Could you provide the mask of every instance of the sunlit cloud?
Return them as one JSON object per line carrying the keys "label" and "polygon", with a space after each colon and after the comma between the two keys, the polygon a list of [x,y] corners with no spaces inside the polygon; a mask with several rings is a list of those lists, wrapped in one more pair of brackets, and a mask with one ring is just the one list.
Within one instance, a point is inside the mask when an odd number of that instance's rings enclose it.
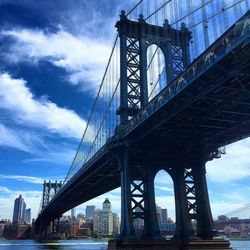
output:
{"label": "sunlit cloud", "polygon": [[42,178],[30,176],[14,175],[0,175],[0,179],[11,180],[19,181],[28,183],[37,184],[41,185],[44,181],[44,180],[48,180],[48,179],[52,181],[53,183],[53,179],[59,181],[60,179],[61,178],[49,177],[44,177]]}
{"label": "sunlit cloud", "polygon": [[[27,82],[23,79],[16,79],[7,73],[2,73],[0,76],[0,108],[11,112],[10,116],[11,115],[15,120],[17,124],[21,124],[27,126],[34,127],[47,130],[53,133],[57,133],[65,137],[81,138],[83,132],[87,122],[77,115],[75,111],[68,109],[59,107],[58,105],[44,98],[37,99],[32,93],[30,89],[27,86]],[[89,129],[88,139],[92,136],[91,131]]]}
{"label": "sunlit cloud", "polygon": [[43,147],[43,139],[38,136],[33,136],[34,134],[30,131],[28,132],[23,129],[15,129],[9,128],[4,125],[0,123],[0,146],[5,147],[16,149],[27,152],[35,152],[38,146]]}
{"label": "sunlit cloud", "polygon": [[56,66],[64,69],[69,75],[67,80],[72,84],[75,85],[81,84],[81,88],[88,90],[90,86],[88,83],[92,84],[94,88],[99,85],[104,71],[107,60],[111,50],[111,44],[102,38],[94,40],[86,36],[81,36],[77,37],[63,30],[60,30],[56,33],[49,33],[42,30],[23,29],[19,30],[12,30],[2,31],[2,37],[11,37],[14,41],[14,42],[5,54],[6,59],[10,62],[19,63],[17,62],[26,61],[32,63],[37,63],[42,60],[46,60]]}

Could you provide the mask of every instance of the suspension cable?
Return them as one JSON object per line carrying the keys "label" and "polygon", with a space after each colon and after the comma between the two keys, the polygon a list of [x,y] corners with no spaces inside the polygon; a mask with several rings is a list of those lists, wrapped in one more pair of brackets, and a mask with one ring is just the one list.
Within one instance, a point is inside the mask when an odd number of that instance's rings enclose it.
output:
{"label": "suspension cable", "polygon": [[106,67],[100,86],[97,95],[95,99],[94,104],[92,108],[91,112],[82,137],[76,153],[74,157],[73,161],[69,170],[63,183],[64,184],[68,177],[70,173],[75,162],[77,156],[82,144],[86,134],[88,128],[90,123],[90,121],[94,112],[97,102],[98,98],[99,98],[102,87],[104,83],[105,78],[110,64],[114,51],[116,44],[118,40],[118,36],[117,34],[111,51],[111,53]]}
{"label": "suspension cable", "polygon": [[244,1],[245,0],[239,0],[239,1],[227,7],[222,9],[222,10],[211,16],[210,16],[205,20],[203,20],[197,23],[192,26],[191,26],[187,28],[191,29],[196,26],[197,26],[205,21],[207,21],[224,12],[231,8]]}
{"label": "suspension cable", "polygon": [[153,12],[147,17],[145,18],[145,22],[147,20],[154,15],[169,3],[173,0],[169,0],[163,4],[157,9]]}
{"label": "suspension cable", "polygon": [[[75,163],[76,159],[81,147],[86,134],[88,128],[93,114],[97,103],[97,101],[99,98],[101,90],[103,86],[106,75],[112,58],[116,44],[118,40],[118,35],[116,35],[115,41],[114,41],[110,56],[106,67],[105,70],[100,86],[96,97],[89,117],[87,123],[82,137],[80,143],[78,147],[72,163],[68,172],[63,183],[64,184],[69,176],[69,175],[74,168],[73,166]],[[127,14],[128,15],[132,13],[144,0],[140,0]]]}
{"label": "suspension cable", "polygon": [[127,16],[131,14],[144,0],[140,0],[127,14]]}
{"label": "suspension cable", "polygon": [[[239,1],[227,7],[211,16],[207,17],[207,19],[203,19],[202,21],[195,24],[187,28],[191,29],[205,22],[206,22],[211,19],[227,10],[244,1],[245,0],[239,0]],[[214,1],[215,0],[210,0],[188,14],[172,23],[170,24],[173,25],[179,22],[184,19],[190,15],[194,13],[205,6],[206,5]],[[151,60],[150,59],[150,64],[151,64],[155,56],[156,52],[157,49],[158,51],[158,45],[153,56]],[[153,91],[155,90],[156,86],[154,86],[154,87],[149,96],[149,98],[151,97],[153,93],[152,92]],[[160,75],[161,77],[164,72],[165,69],[163,69]],[[155,85],[156,85],[159,81],[159,77],[158,79]]]}

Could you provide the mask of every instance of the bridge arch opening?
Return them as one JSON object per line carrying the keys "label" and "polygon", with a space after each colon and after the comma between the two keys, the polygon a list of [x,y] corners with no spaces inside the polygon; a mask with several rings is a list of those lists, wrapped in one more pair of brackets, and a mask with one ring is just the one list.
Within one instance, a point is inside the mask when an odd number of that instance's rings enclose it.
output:
{"label": "bridge arch opening", "polygon": [[160,47],[155,44],[153,44],[148,47],[147,52],[147,70],[148,90],[148,97],[149,101],[163,89],[166,85],[166,76],[165,63],[165,59],[164,54]]}
{"label": "bridge arch opening", "polygon": [[169,239],[173,237],[175,233],[175,207],[174,188],[173,181],[171,177],[166,170],[159,170],[156,174],[154,180],[155,199],[156,209],[156,215],[160,231],[162,235],[163,236],[167,239]]}

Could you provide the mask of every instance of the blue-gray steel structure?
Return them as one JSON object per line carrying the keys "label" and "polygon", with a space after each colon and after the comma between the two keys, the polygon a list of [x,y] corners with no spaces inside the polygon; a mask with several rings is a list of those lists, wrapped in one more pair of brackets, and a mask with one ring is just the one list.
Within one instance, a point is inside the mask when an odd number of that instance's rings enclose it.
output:
{"label": "blue-gray steel structure", "polygon": [[[37,233],[44,231],[49,222],[63,214],[67,210],[115,188],[121,186],[121,239],[135,239],[133,224],[133,219],[140,218],[144,220],[144,231],[140,238],[153,239],[161,238],[156,216],[154,185],[155,174],[161,169],[165,169],[171,176],[174,183],[176,214],[176,229],[175,238],[184,240],[196,236],[202,239],[211,239],[216,235],[209,202],[205,173],[205,165],[207,161],[217,158],[224,153],[223,146],[249,136],[250,110],[250,25],[249,21],[250,12],[248,12],[197,58],[191,64],[189,58],[189,43],[191,35],[187,28],[183,25],[180,30],[171,28],[167,21],[162,27],[148,24],[141,15],[138,22],[127,19],[126,12],[122,12],[120,18],[116,25],[120,39],[120,65],[121,69],[120,90],[120,106],[116,112],[121,118],[114,135],[108,138],[106,142],[60,190],[41,212],[36,221],[36,229]],[[147,65],[146,55],[147,49],[152,44],[156,44],[161,48],[165,57],[167,84],[165,88],[150,101],[148,100],[147,77],[146,71]],[[192,220],[197,220],[197,229],[192,228]]]}

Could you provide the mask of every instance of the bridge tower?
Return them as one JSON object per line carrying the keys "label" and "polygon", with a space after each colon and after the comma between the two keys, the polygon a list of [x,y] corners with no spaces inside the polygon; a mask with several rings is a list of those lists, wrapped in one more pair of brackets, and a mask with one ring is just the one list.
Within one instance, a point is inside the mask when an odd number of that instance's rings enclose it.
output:
{"label": "bridge tower", "polygon": [[168,84],[186,68],[190,62],[189,49],[189,42],[191,38],[191,32],[189,32],[183,23],[180,30],[172,29],[167,20],[166,19],[162,27],[146,23],[142,14],[139,17],[138,22],[129,20],[126,15],[125,11],[121,11],[120,20],[115,24],[118,30],[120,41],[120,106],[117,112],[121,119],[121,124],[124,124],[148,103],[148,92],[147,69],[147,50],[149,46],[153,44],[158,46],[162,51],[165,57],[166,79]]}
{"label": "bridge tower", "polygon": [[[43,188],[42,203],[42,209],[44,209],[48,204],[52,196],[53,195],[53,196],[58,192],[62,185],[62,184],[61,180],[60,182],[55,181],[55,182],[48,181],[47,183],[46,179],[43,184]],[[52,193],[53,190],[53,194]]]}
{"label": "bridge tower", "polygon": [[[53,182],[44,180],[43,187],[42,201],[41,206],[41,210],[43,210],[49,203],[52,197],[59,191],[62,186],[62,181],[58,182],[57,181]],[[51,228],[51,232],[52,234],[57,233],[57,232],[59,220],[58,218],[53,220],[52,219]],[[45,232],[43,233],[47,234],[47,224],[48,224],[45,217],[44,220],[42,224],[40,225],[41,229],[40,232]]]}
{"label": "bridge tower", "polygon": [[[121,126],[125,125],[134,115],[148,103],[149,96],[148,92],[147,69],[147,50],[149,46],[153,44],[158,46],[162,50],[165,59],[166,81],[168,84],[182,72],[183,72],[190,62],[189,51],[189,42],[191,38],[191,34],[187,29],[183,23],[180,30],[174,29],[169,25],[168,20],[165,21],[162,27],[150,24],[145,21],[142,14],[139,17],[138,22],[129,20],[126,15],[125,11],[121,11],[120,20],[115,24],[118,30],[120,41],[120,106],[116,113],[120,116]],[[121,190],[122,194],[121,225],[121,238],[126,239],[133,239],[135,235],[133,224],[133,220],[139,218],[144,220],[144,232],[141,238],[152,239],[161,238],[156,215],[154,188],[154,176],[152,167],[146,162],[139,162],[144,171],[140,170],[131,172],[128,160],[128,152],[124,143],[124,147],[120,148],[118,156],[121,172]]]}

